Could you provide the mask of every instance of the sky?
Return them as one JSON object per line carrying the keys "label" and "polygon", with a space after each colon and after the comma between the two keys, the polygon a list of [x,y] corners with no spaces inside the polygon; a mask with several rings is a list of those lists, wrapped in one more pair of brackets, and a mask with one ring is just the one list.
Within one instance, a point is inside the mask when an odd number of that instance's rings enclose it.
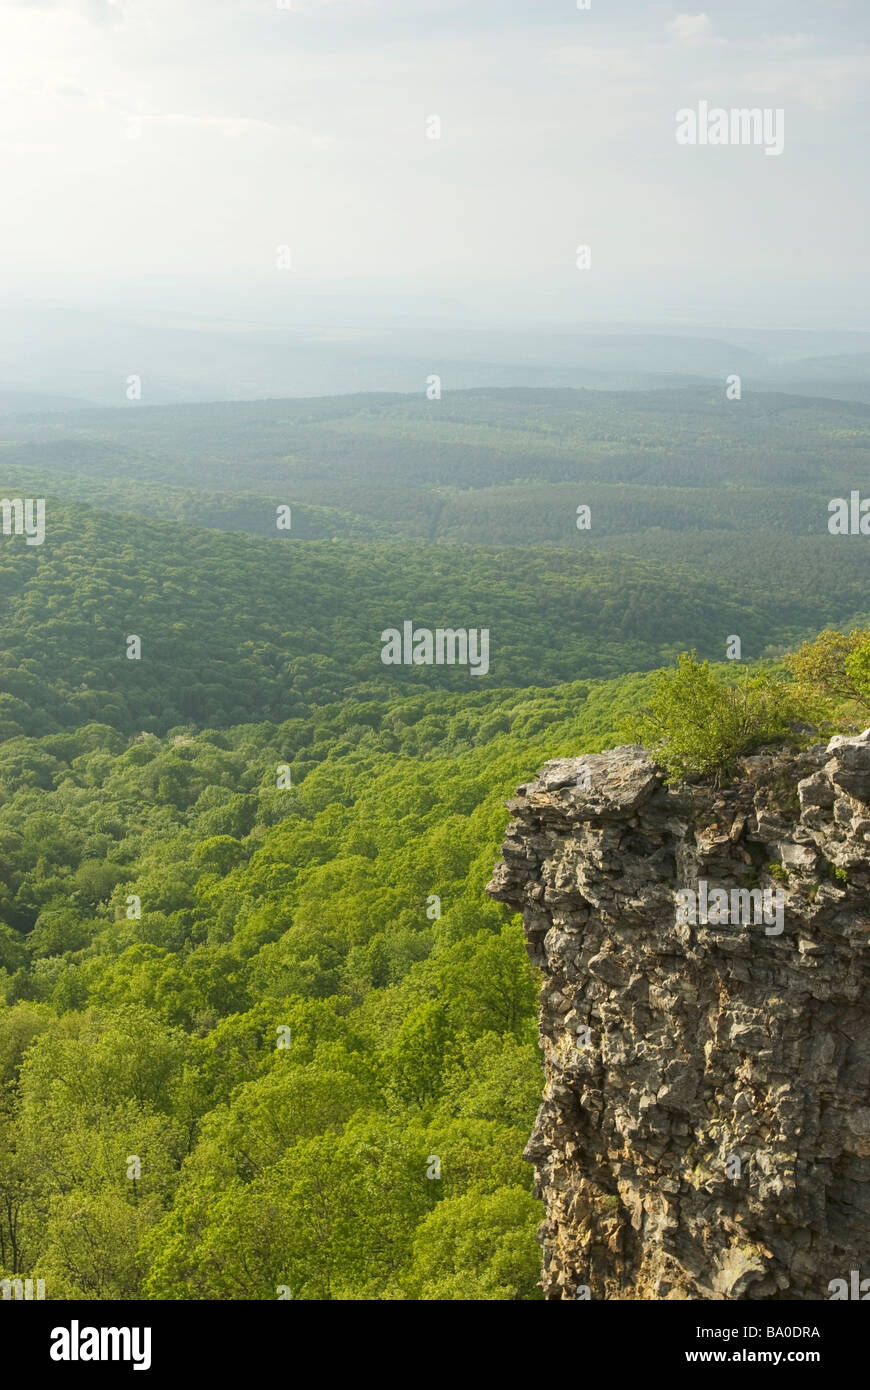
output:
{"label": "sky", "polygon": [[[740,321],[749,326],[866,329],[870,284],[867,266],[870,15],[866,0],[734,0],[692,8],[633,0],[518,0],[292,0],[288,8],[268,0],[0,0],[0,297],[54,304],[115,304],[259,322],[268,312],[321,314],[348,325],[379,314],[562,323]],[[783,108],[785,141],[779,157],[754,146],[682,147],[675,139],[675,113],[699,103]],[[579,244],[591,249],[590,269],[576,268]],[[441,121],[441,139],[426,138],[432,116]],[[289,247],[290,269],[275,264],[281,246]]]}

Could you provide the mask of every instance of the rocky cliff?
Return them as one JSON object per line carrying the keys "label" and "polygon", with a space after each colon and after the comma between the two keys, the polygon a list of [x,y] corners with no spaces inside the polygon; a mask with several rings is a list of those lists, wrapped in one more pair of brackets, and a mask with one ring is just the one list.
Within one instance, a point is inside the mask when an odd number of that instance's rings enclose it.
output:
{"label": "rocky cliff", "polygon": [[664,786],[661,772],[637,746],[551,763],[508,804],[514,816],[488,893],[523,914],[529,955],[544,973],[540,1020],[547,1086],[526,1155],[534,1164],[547,1215],[540,1231],[546,1298],[808,1300],[855,1296],[855,1270],[870,1298],[870,731],[798,754],[772,753],[744,759],[733,787]]}

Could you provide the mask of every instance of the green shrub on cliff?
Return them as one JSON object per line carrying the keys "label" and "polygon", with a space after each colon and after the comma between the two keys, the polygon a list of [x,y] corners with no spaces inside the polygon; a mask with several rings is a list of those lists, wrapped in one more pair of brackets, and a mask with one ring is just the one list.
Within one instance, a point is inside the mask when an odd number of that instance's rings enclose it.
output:
{"label": "green shrub on cliff", "polygon": [[666,770],[671,781],[698,775],[719,783],[734,771],[737,757],[762,744],[784,738],[789,734],[789,721],[797,714],[792,686],[783,677],[767,671],[741,672],[736,681],[730,681],[713,669],[708,661],[701,662],[694,650],[680,655],[677,668],[654,673],[652,699],[628,725],[628,736],[646,746]]}
{"label": "green shrub on cliff", "polygon": [[835,629],[825,629],[814,640],[803,643],[796,652],[786,657],[786,663],[793,676],[802,704],[818,717],[842,721],[850,712],[864,718],[870,710],[870,629],[852,629],[847,635]]}

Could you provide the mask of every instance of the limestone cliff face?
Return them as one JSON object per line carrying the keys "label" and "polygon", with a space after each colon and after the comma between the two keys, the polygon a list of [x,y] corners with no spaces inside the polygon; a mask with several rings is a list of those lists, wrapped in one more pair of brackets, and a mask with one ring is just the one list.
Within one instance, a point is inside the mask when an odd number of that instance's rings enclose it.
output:
{"label": "limestone cliff face", "polygon": [[[718,792],[705,785],[667,788],[643,749],[633,747],[548,764],[537,780],[519,788],[502,856],[487,891],[523,914],[529,955],[544,973],[540,1021],[547,1087],[526,1155],[533,1163],[547,1216],[540,1230],[546,1298],[827,1300],[834,1280],[870,1276],[870,731],[799,755],[773,754],[744,759],[736,785]],[[684,889],[710,896],[724,888],[732,920],[692,921]],[[741,924],[740,913],[752,890],[767,889],[768,919]]]}

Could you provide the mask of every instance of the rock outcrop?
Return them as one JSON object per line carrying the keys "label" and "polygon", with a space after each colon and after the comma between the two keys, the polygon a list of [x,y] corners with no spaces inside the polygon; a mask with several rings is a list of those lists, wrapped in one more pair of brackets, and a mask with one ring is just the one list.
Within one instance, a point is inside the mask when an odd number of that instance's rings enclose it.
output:
{"label": "rock outcrop", "polygon": [[540,1022],[547,1088],[525,1156],[533,1162],[547,1217],[540,1230],[545,1296],[551,1299],[827,1300],[857,1271],[870,1294],[870,730],[798,754],[773,752],[743,759],[734,785],[718,791],[707,785],[664,786],[662,773],[639,746],[552,762],[508,804],[514,816],[488,893],[523,914],[528,953],[544,973]]}

